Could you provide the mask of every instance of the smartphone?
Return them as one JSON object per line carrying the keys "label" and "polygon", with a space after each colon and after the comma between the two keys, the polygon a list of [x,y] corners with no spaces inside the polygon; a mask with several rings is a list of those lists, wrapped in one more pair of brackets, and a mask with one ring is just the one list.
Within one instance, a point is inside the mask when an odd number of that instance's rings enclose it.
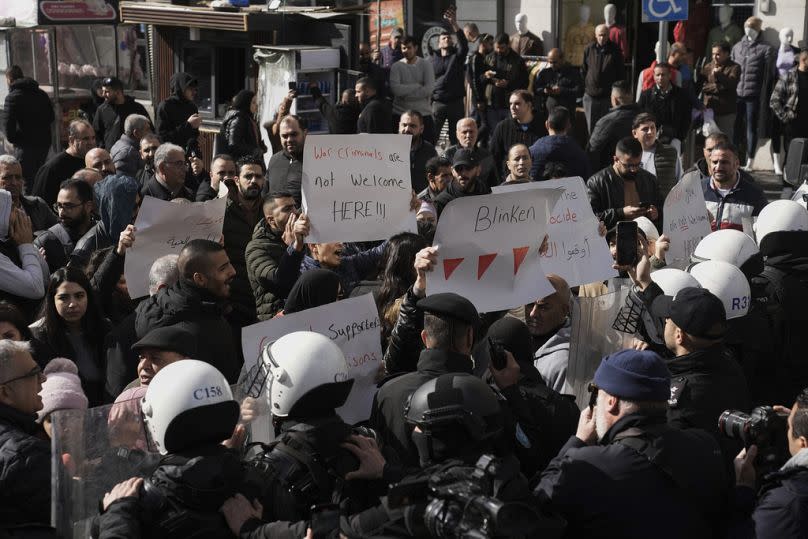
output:
{"label": "smartphone", "polygon": [[311,515],[310,528],[315,539],[324,539],[339,536],[333,532],[338,532],[340,528],[340,509],[338,504],[319,504],[311,506]]}
{"label": "smartphone", "polygon": [[617,223],[616,245],[617,243],[617,264],[623,266],[634,266],[638,260],[638,224],[634,221],[622,221]]}
{"label": "smartphone", "polygon": [[491,366],[496,370],[501,370],[505,368],[507,364],[507,360],[504,349],[500,344],[496,342],[490,337],[488,337],[489,357]]}
{"label": "smartphone", "polygon": [[295,81],[289,81],[288,84],[288,89],[291,90],[297,90],[297,82]]}

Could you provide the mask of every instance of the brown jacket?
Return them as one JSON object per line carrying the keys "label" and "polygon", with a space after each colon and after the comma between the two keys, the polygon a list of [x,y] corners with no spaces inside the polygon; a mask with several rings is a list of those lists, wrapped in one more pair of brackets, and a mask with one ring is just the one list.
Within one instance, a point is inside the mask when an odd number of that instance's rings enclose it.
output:
{"label": "brown jacket", "polygon": [[713,71],[714,62],[705,65],[701,71],[705,81],[702,89],[704,105],[714,111],[715,115],[723,115],[736,113],[736,91],[740,75],[740,65],[728,59],[726,64],[719,67],[717,71]]}

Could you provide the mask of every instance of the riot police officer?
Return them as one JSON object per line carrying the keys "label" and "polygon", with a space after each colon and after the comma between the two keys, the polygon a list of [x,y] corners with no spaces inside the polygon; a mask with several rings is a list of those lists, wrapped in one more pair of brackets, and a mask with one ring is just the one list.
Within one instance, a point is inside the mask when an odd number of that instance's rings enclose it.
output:
{"label": "riot police officer", "polygon": [[[234,433],[239,416],[239,405],[234,399],[226,379],[216,368],[207,363],[190,359],[176,362],[160,370],[152,380],[141,403],[141,412],[150,442],[163,457],[155,471],[145,480],[134,505],[131,496],[121,500],[131,505],[118,516],[113,512],[126,507],[116,504],[112,506],[113,514],[102,515],[102,532],[108,528],[131,528],[131,522],[139,524],[142,537],[179,539],[187,537],[211,538],[231,536],[226,521],[219,511],[224,501],[238,492],[255,492],[247,486],[245,468],[238,454],[221,444]],[[123,524],[123,518],[128,518],[130,522]]]}
{"label": "riot police officer", "polygon": [[256,470],[265,486],[261,498],[264,509],[264,520],[296,521],[308,519],[312,505],[343,501],[351,512],[375,505],[378,499],[373,485],[346,481],[345,476],[358,468],[358,461],[349,450],[341,446],[358,433],[373,434],[367,429],[355,430],[341,419],[335,410],[346,402],[354,383],[342,352],[332,340],[318,333],[301,331],[288,334],[266,346],[261,357],[266,378],[265,394],[271,413],[276,439],[273,443],[259,447],[258,452],[247,456],[248,465]]}

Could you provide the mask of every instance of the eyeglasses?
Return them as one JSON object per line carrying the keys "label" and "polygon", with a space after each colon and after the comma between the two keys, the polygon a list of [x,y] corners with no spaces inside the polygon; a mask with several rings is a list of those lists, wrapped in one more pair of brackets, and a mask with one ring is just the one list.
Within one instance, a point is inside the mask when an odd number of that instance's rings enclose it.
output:
{"label": "eyeglasses", "polygon": [[67,203],[69,204],[54,203],[52,207],[55,212],[57,213],[62,210],[69,211],[81,206],[82,203],[73,204]]}
{"label": "eyeglasses", "polygon": [[618,163],[623,167],[628,170],[640,170],[641,167],[641,163],[632,164],[623,162],[618,160]]}
{"label": "eyeglasses", "polygon": [[588,385],[588,391],[590,394],[589,402],[589,406],[590,410],[594,408],[596,404],[598,395],[599,389],[592,381]]}
{"label": "eyeglasses", "polygon": [[181,166],[184,168],[188,166],[188,163],[184,160],[179,160],[175,161],[165,161],[164,163],[168,165],[175,166]]}
{"label": "eyeglasses", "polygon": [[33,377],[39,377],[42,373],[42,369],[38,365],[27,373],[22,375],[5,381],[0,383],[0,385],[5,385],[10,383],[16,381]]}

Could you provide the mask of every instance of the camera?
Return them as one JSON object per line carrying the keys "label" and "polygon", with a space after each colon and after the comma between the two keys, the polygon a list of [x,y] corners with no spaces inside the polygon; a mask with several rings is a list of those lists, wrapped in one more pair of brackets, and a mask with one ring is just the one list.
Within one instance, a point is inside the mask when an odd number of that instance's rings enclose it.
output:
{"label": "camera", "polygon": [[388,494],[388,503],[390,507],[410,506],[404,511],[407,529],[421,532],[413,535],[439,538],[468,537],[481,538],[529,536],[540,528],[543,519],[535,509],[521,502],[505,501],[496,498],[495,484],[501,484],[503,477],[503,462],[492,455],[482,455],[473,468],[456,461],[426,471],[422,474],[393,487]]}
{"label": "camera", "polygon": [[719,431],[727,437],[740,440],[746,448],[754,444],[758,447],[758,455],[755,460],[760,476],[776,469],[789,458],[787,439],[787,419],[773,410],[772,406],[758,406],[752,410],[750,414],[735,410],[726,410],[720,416],[718,422]]}

